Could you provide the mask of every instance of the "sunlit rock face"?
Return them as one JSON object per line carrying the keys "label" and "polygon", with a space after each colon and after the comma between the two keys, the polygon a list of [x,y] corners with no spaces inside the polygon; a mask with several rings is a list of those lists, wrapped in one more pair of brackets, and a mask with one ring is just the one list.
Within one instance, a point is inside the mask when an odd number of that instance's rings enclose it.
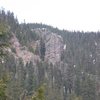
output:
{"label": "sunlit rock face", "polygon": [[63,50],[64,45],[63,42],[63,38],[61,36],[54,33],[50,33],[52,34],[47,34],[46,37],[45,45],[46,49],[45,56],[45,60],[49,62],[50,63],[55,64],[55,63],[60,61],[61,59],[61,54]]}
{"label": "sunlit rock face", "polygon": [[21,58],[23,61],[23,62],[25,66],[27,62],[28,64],[31,60],[32,61],[34,66],[36,62],[39,61],[40,61],[40,59],[38,55],[36,55],[29,51],[27,47],[26,46],[22,46],[19,42],[19,41],[15,35],[14,34],[11,40],[12,47],[15,48],[16,52],[14,55],[14,53],[12,54],[16,57],[15,58],[19,59],[17,58]]}

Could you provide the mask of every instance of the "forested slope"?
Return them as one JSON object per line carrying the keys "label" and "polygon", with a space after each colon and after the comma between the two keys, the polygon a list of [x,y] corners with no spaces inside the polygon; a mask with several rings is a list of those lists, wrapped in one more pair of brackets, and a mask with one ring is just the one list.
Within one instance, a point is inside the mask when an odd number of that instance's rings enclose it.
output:
{"label": "forested slope", "polygon": [[[0,45],[0,96],[0,100],[55,100],[99,100],[100,98],[100,63],[100,32],[84,32],[74,31],[74,32],[66,30],[60,30],[47,25],[34,23],[25,23],[19,24],[18,20],[14,16],[14,14],[10,12],[11,11],[6,12],[2,9],[0,12],[0,44],[7,44],[5,48],[2,48],[2,45]],[[6,87],[2,86],[6,85]],[[3,81],[6,80],[8,81]]]}

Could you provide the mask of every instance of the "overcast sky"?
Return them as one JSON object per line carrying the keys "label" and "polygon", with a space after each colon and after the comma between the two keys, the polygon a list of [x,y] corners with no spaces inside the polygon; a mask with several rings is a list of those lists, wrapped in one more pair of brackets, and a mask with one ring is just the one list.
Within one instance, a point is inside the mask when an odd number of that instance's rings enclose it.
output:
{"label": "overcast sky", "polygon": [[34,22],[41,23],[41,22],[45,24],[51,25],[55,27],[57,27],[61,29],[73,30],[88,31],[96,31],[100,30],[100,0],[0,0],[0,7],[2,7],[6,9],[4,10],[9,10],[14,12],[15,16],[17,16],[20,23],[24,21],[24,18],[26,22]]}

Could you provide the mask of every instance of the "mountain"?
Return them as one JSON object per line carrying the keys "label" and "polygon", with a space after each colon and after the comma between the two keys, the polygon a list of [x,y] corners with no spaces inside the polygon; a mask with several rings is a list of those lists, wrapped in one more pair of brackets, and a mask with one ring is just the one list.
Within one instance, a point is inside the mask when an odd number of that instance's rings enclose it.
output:
{"label": "mountain", "polygon": [[[2,90],[2,87],[1,82],[0,85],[0,96],[1,100],[28,100],[32,100],[32,96],[34,100],[98,100],[100,99],[100,64],[100,32],[84,32],[74,31],[74,32],[66,30],[59,30],[58,28],[54,28],[51,26],[35,23],[23,23],[19,24],[18,20],[14,16],[14,14],[10,12],[11,11],[6,12],[2,9],[0,12],[0,34],[5,34],[4,35],[0,35],[0,44],[2,43],[6,43],[10,45],[5,48],[0,47],[0,51],[1,53],[1,48],[5,54],[4,58],[0,57],[0,82],[4,79],[4,76],[8,77],[8,82],[7,80],[5,91]],[[2,94],[1,90],[6,95],[1,95]],[[37,96],[37,99],[36,98],[34,99],[34,96]],[[5,98],[3,99],[2,98],[5,96]],[[43,96],[44,99],[42,99]],[[45,88],[40,88],[43,87]],[[41,97],[40,99],[39,96]]]}

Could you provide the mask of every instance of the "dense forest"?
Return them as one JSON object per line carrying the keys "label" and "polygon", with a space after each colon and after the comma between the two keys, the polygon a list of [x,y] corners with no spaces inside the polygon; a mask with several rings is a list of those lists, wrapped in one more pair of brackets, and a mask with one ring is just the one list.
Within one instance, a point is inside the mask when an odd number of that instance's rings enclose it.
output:
{"label": "dense forest", "polygon": [[0,100],[100,100],[100,45],[100,32],[86,32],[62,30],[57,29],[59,28],[54,28],[51,26],[35,23],[23,23],[19,24],[17,17],[16,19],[13,12],[8,11],[0,10]]}

